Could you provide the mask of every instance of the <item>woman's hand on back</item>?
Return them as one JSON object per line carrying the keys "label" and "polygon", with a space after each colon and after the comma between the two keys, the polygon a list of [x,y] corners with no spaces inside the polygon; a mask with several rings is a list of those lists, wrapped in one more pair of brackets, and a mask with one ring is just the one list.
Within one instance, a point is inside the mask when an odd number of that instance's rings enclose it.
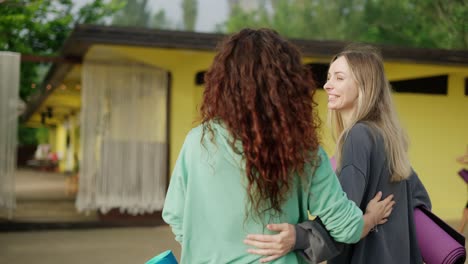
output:
{"label": "woman's hand on back", "polygon": [[361,238],[366,236],[370,231],[378,225],[386,223],[393,209],[395,202],[393,199],[394,196],[392,195],[387,196],[384,200],[381,200],[382,196],[382,192],[378,192],[372,200],[371,199],[367,205],[365,214],[363,215],[364,221],[364,227],[363,232]]}
{"label": "woman's hand on back", "polygon": [[269,230],[279,232],[278,234],[273,235],[253,234],[249,234],[244,241],[244,243],[255,248],[248,249],[248,253],[261,255],[266,256],[259,261],[263,263],[271,261],[283,256],[290,252],[294,248],[296,237],[295,226],[287,223],[282,223],[280,224],[268,224],[267,227]]}

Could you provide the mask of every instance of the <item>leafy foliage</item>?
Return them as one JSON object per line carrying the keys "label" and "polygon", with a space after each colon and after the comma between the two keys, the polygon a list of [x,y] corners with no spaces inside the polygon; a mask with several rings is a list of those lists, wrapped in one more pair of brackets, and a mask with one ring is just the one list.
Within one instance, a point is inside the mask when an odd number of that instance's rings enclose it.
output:
{"label": "leafy foliage", "polygon": [[[75,11],[73,1],[69,0],[7,0],[0,2],[0,50],[3,50],[28,54],[51,56],[57,54],[76,23],[102,23],[105,18],[110,16],[123,6],[120,0],[96,0],[81,7],[79,10]],[[29,97],[34,93],[40,92],[40,88],[32,89],[35,84],[40,83],[49,65],[45,63],[25,62],[21,62],[20,92],[20,96],[23,100],[28,101]],[[35,129],[23,127],[21,124],[18,129],[19,144],[32,144],[37,143],[37,133]],[[45,140],[41,136],[39,140]]]}
{"label": "leafy foliage", "polygon": [[170,29],[174,29],[174,24],[166,15],[165,11],[162,9],[160,9],[153,14],[148,5],[148,0],[133,0],[131,1],[125,1],[124,7],[113,16],[111,24],[118,26],[123,26],[142,27],[147,28]]}
{"label": "leafy foliage", "polygon": [[184,30],[193,31],[195,30],[195,26],[197,15],[197,11],[198,11],[197,7],[198,5],[197,0],[183,0],[182,2],[183,20],[184,26]]}
{"label": "leafy foliage", "polygon": [[153,19],[151,25],[152,28],[165,29],[171,29],[173,26],[173,24],[167,17],[164,10],[162,9],[158,11],[153,15]]}
{"label": "leafy foliage", "polygon": [[[23,54],[46,55],[56,55],[76,23],[99,23],[105,18],[112,14],[121,7],[121,3],[116,0],[112,0],[108,3],[103,0],[97,0],[85,5],[76,12],[72,12],[74,7],[72,0],[25,0],[21,1],[17,0],[8,0],[0,3],[0,46],[0,50],[18,52]],[[37,63],[25,62],[21,64],[21,73],[20,96],[23,100],[27,100],[31,93],[35,91],[31,89],[31,84],[40,82],[43,76],[39,76],[38,72],[41,65]]]}
{"label": "leafy foliage", "polygon": [[36,145],[38,144],[37,135],[36,137],[37,131],[37,129],[24,126],[25,125],[21,124],[18,127],[18,133],[19,145]]}
{"label": "leafy foliage", "polygon": [[263,0],[258,2],[258,8],[251,10],[245,10],[239,5],[235,5],[231,10],[231,14],[225,23],[218,28],[226,32],[234,32],[246,27],[272,27],[285,36],[296,38],[357,41],[405,46],[454,49],[468,49],[468,0],[394,0],[390,1],[382,0],[316,0],[312,1],[296,0]]}
{"label": "leafy foliage", "polygon": [[131,1],[126,1],[125,5],[118,13],[113,16],[112,21],[112,25],[123,26],[146,27],[149,27],[151,22],[151,14],[147,7],[148,0],[135,0]]}

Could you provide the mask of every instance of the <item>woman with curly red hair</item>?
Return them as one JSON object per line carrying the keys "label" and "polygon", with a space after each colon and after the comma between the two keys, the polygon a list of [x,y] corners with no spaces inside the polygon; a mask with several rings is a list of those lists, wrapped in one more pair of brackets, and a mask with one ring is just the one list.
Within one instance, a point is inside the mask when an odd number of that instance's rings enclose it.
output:
{"label": "woman with curly red hair", "polygon": [[[391,197],[381,201],[379,195],[370,203],[365,216],[355,204],[347,199],[324,151],[320,148],[317,132],[319,122],[314,107],[313,95],[316,90],[309,71],[302,65],[300,51],[271,29],[245,29],[226,38],[205,77],[206,86],[201,107],[202,122],[187,135],[173,172],[163,211],[163,218],[171,226],[177,241],[182,244],[182,263],[249,263],[258,261],[260,256],[249,254],[243,241],[248,233],[272,233],[263,226],[270,223],[298,223],[308,219],[308,213],[319,216],[335,240],[347,243],[356,242],[374,226],[385,221],[394,203]],[[278,259],[275,263],[301,263],[300,259],[293,252]]]}

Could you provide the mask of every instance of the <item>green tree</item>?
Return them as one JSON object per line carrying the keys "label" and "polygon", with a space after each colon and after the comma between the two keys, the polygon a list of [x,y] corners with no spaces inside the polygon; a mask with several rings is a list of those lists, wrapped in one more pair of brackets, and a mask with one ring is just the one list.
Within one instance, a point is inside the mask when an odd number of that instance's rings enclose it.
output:
{"label": "green tree", "polygon": [[173,24],[170,20],[166,15],[165,11],[161,9],[157,11],[153,14],[148,6],[148,0],[136,0],[134,1],[126,1],[124,7],[112,17],[112,25],[121,26],[146,27],[144,28],[173,29]]}
{"label": "green tree", "polygon": [[[122,5],[119,0],[96,0],[87,4],[75,11],[73,1],[69,0],[8,0],[0,2],[0,50],[18,52],[23,54],[51,56],[57,55],[64,42],[76,23],[102,23],[103,19],[116,12]],[[30,97],[33,93],[40,93],[44,89],[35,84],[40,83],[43,78],[44,68],[50,65],[43,63],[21,62],[20,89],[20,97],[27,102]],[[23,126],[19,126],[18,136],[20,144],[34,142],[36,131],[33,129],[27,129]],[[32,87],[38,87],[33,90]]]}
{"label": "green tree", "polygon": [[217,26],[219,30],[230,33],[245,27],[268,27],[273,28],[285,36],[298,38],[358,41],[405,46],[456,49],[468,49],[468,0],[462,0],[371,0],[316,0],[312,1],[302,0],[264,0],[259,2],[259,9],[247,11],[233,3],[230,16],[224,24]]}
{"label": "green tree", "polygon": [[257,10],[248,12],[244,10],[238,5],[233,5],[233,6],[230,12],[230,16],[227,21],[222,24],[217,26],[218,30],[223,31],[230,33],[238,31],[243,28],[248,27],[269,27],[270,25],[267,12],[264,8],[260,8]]}
{"label": "green tree", "polygon": [[393,1],[369,1],[365,4],[363,12],[363,20],[366,23],[361,23],[358,27],[360,34],[357,36],[360,41],[398,45],[426,47],[437,47],[437,42],[431,36],[425,27],[425,16],[422,14],[418,14],[421,10],[406,0],[397,0]]}
{"label": "green tree", "polygon": [[234,32],[246,27],[268,27],[273,28],[283,35],[293,38],[326,39],[344,39],[348,36],[353,36],[352,25],[356,23],[361,14],[359,6],[362,6],[363,0],[338,0],[334,1],[318,0],[313,1],[299,0],[264,0],[257,3],[259,7],[255,10],[247,11],[243,10],[239,5],[232,4],[231,15],[221,28],[228,32]]}
{"label": "green tree", "polygon": [[169,29],[173,28],[172,22],[168,19],[166,15],[164,10],[161,9],[154,14],[153,19],[151,25],[152,28],[163,29]]}
{"label": "green tree", "polygon": [[[0,45],[0,49],[10,51],[18,52],[23,54],[44,55],[56,55],[76,23],[98,23],[119,9],[121,5],[117,0],[106,1],[102,0],[97,0],[82,7],[76,13],[72,11],[74,7],[72,0],[53,1],[55,0],[12,0],[0,2]],[[27,101],[30,94],[40,89],[31,89],[31,84],[40,82],[43,76],[39,76],[38,71],[42,64],[27,62],[23,62],[21,66],[20,98]]]}
{"label": "green tree", "polygon": [[198,1],[196,0],[183,0],[182,3],[183,16],[183,20],[184,30],[193,31],[195,30],[195,26],[197,17],[198,5]]}
{"label": "green tree", "polygon": [[127,1],[124,7],[112,17],[112,25],[122,26],[151,27],[152,17],[151,13],[147,5],[148,0],[133,0],[131,1]]}
{"label": "green tree", "polygon": [[468,0],[419,0],[414,4],[418,17],[422,17],[420,26],[427,32],[431,39],[434,39],[436,43],[435,47],[445,48],[468,49]]}
{"label": "green tree", "polygon": [[37,131],[37,129],[35,128],[28,127],[22,124],[21,123],[18,127],[18,133],[19,145],[36,145],[38,144],[37,135],[36,137]]}
{"label": "green tree", "polygon": [[378,43],[429,48],[464,49],[468,49],[468,38],[467,34],[468,22],[468,1],[450,0],[444,1],[422,0],[411,1],[409,0],[397,0],[391,1],[376,0],[366,2],[363,12],[364,16],[359,31],[363,33],[358,35],[358,40]]}

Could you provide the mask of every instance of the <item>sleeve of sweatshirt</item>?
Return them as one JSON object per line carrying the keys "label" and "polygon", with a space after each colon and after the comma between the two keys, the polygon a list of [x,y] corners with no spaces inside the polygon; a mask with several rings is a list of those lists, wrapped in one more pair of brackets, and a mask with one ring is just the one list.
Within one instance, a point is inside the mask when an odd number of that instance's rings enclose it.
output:
{"label": "sleeve of sweatshirt", "polygon": [[319,263],[333,258],[342,252],[344,244],[336,241],[331,237],[329,233],[323,225],[322,221],[318,217],[314,220],[309,220],[295,225],[296,235],[296,244],[294,250],[308,263]]}
{"label": "sleeve of sweatshirt", "polygon": [[336,241],[350,244],[358,242],[360,239],[364,225],[362,212],[356,204],[348,199],[339,182],[332,168],[329,160],[325,152],[320,148],[318,154],[320,164],[315,170],[314,174],[310,183],[308,202],[310,214],[316,216],[320,217],[325,227]]}
{"label": "sleeve of sweatshirt", "polygon": [[170,180],[169,188],[168,188],[162,213],[162,217],[165,222],[170,225],[175,236],[175,240],[182,244],[183,236],[183,223],[184,213],[187,176],[188,169],[187,166],[187,160],[188,152],[187,154],[188,136],[187,137],[180,152],[173,171]]}
{"label": "sleeve of sweatshirt", "polygon": [[349,199],[355,202],[359,207],[362,203],[368,181],[371,156],[371,150],[375,140],[371,130],[367,125],[359,123],[352,127],[347,136],[343,145],[342,154],[342,167],[339,173],[339,180],[343,189],[346,193]]}

